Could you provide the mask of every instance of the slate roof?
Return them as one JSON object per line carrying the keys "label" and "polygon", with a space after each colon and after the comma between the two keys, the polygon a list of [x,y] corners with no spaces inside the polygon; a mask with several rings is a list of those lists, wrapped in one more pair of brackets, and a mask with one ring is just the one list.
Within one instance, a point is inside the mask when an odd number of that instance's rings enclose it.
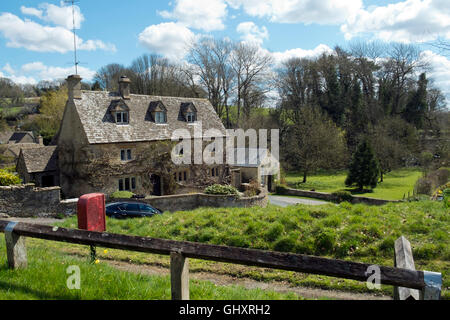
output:
{"label": "slate roof", "polygon": [[[125,125],[120,125],[116,124],[110,110],[112,105],[121,98],[117,93],[102,91],[82,91],[81,99],[74,99],[75,106],[79,116],[88,140],[90,144],[132,142],[163,140],[171,139],[173,131],[177,129],[188,129],[193,138],[194,128],[201,120],[202,131],[214,128],[219,130],[225,137],[225,129],[221,121],[215,112],[213,107],[207,99],[186,98],[140,95],[131,94],[129,100],[124,100],[129,108],[129,124]],[[151,117],[151,110],[155,104],[160,101],[164,105],[167,110],[167,124],[156,124]],[[181,115],[182,107],[189,103],[193,104],[197,111],[197,124],[188,124]]]}
{"label": "slate roof", "polygon": [[58,162],[56,146],[41,146],[38,148],[26,149],[22,149],[21,156],[23,157],[27,172],[30,173],[43,172],[50,171],[54,171],[58,170]]}
{"label": "slate roof", "polygon": [[21,142],[27,135],[30,136],[35,142],[35,138],[33,132],[23,131],[16,131],[18,132],[14,132],[9,139],[8,144],[10,144],[21,143]]}
{"label": "slate roof", "polygon": [[42,145],[34,143],[20,143],[14,144],[16,143],[6,144],[6,149],[4,153],[2,154],[7,155],[8,153],[9,152],[15,156],[13,157],[18,157],[20,153],[21,149],[33,149],[42,147]]}

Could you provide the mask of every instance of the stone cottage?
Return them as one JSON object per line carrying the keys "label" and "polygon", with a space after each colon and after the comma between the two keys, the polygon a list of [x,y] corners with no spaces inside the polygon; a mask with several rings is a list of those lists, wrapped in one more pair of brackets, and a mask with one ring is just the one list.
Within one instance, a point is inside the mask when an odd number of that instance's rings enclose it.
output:
{"label": "stone cottage", "polygon": [[42,146],[35,148],[21,149],[16,166],[16,170],[19,174],[25,184],[29,183],[33,183],[38,187],[45,187],[58,186],[59,184],[58,155],[56,146]]}
{"label": "stone cottage", "polygon": [[4,145],[3,156],[7,157],[11,157],[15,162],[19,156],[21,149],[25,149],[38,148],[43,146],[43,139],[41,136],[35,137],[32,131],[16,131],[11,134],[8,140]]}
{"label": "stone cottage", "polygon": [[126,76],[119,79],[119,92],[93,91],[81,91],[81,78],[75,74],[67,78],[69,98],[66,105],[58,137],[58,151],[60,175],[60,186],[65,197],[75,197],[92,192],[101,192],[109,194],[118,190],[126,190],[145,195],[151,194],[156,195],[172,193],[174,183],[187,189],[199,182],[212,182],[223,183],[229,174],[225,165],[174,165],[170,157],[170,152],[173,148],[172,133],[177,129],[186,129],[194,135],[194,130],[200,123],[203,131],[215,128],[225,136],[225,128],[208,100],[204,99],[168,97],[130,94],[130,81]]}

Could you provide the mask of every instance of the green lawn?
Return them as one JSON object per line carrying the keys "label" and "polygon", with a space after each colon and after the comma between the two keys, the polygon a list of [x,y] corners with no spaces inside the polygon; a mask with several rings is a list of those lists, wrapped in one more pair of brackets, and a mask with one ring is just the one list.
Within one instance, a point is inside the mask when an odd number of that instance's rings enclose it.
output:
{"label": "green lawn", "polygon": [[[450,232],[449,217],[441,202],[423,201],[417,202],[392,203],[382,206],[352,205],[345,202],[339,205],[329,204],[315,207],[300,205],[283,208],[272,206],[265,208],[203,208],[187,212],[165,213],[157,217],[131,220],[107,219],[107,228],[109,232],[146,236],[268,250],[273,250],[329,257],[389,266],[393,266],[394,241],[402,234],[411,242],[417,269],[442,272],[444,280],[443,297],[450,298],[448,277],[450,269]],[[191,269],[199,271],[212,271],[240,277],[244,276],[264,281],[273,280],[286,281],[294,285],[312,286],[328,289],[337,289],[364,292],[370,292],[362,282],[321,276],[224,264],[219,267],[213,262],[193,261]],[[168,264],[166,258],[152,257],[115,251],[107,258],[130,259],[138,263],[164,265]],[[76,218],[71,218],[60,225],[71,228],[76,227]],[[388,294],[392,293],[392,287],[383,285],[383,293]]]}
{"label": "green lawn", "polygon": [[302,183],[303,179],[303,175],[300,173],[286,173],[286,181],[288,186],[304,190],[308,190],[315,189],[315,191],[328,192],[330,193],[339,190],[348,190],[357,195],[388,200],[402,200],[404,195],[408,196],[408,192],[412,195],[416,181],[422,174],[420,170],[413,168],[395,170],[385,175],[384,176],[384,181],[378,185],[372,192],[359,193],[352,188],[347,188],[345,185],[345,180],[347,175],[347,171],[343,171],[332,173],[321,173],[309,176],[306,183]]}
{"label": "green lawn", "polygon": [[[27,239],[28,268],[20,270],[11,270],[6,267],[6,253],[4,237],[0,236],[0,284],[0,300],[13,299],[43,299],[47,300],[60,299],[86,299],[161,300],[170,299],[170,276],[152,276],[120,271],[103,262],[92,264],[88,262],[88,252],[85,247],[34,239]],[[293,293],[283,294],[268,290],[254,289],[247,289],[240,286],[217,286],[207,281],[190,280],[190,298],[194,300],[267,300],[293,300],[302,299]],[[80,290],[70,290],[67,286],[67,279],[72,274],[67,273],[67,268],[74,265],[80,267]],[[67,254],[66,250],[76,248],[85,253],[83,258]]]}

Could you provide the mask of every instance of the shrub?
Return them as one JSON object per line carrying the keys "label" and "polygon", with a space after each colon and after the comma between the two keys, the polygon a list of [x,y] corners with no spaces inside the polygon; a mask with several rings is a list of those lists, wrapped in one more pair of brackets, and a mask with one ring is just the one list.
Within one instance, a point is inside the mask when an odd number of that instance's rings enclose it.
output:
{"label": "shrub", "polygon": [[0,184],[1,186],[5,186],[21,184],[21,180],[18,176],[3,169],[0,169]]}
{"label": "shrub", "polygon": [[134,195],[132,192],[128,191],[116,191],[110,195],[110,198],[123,198],[125,199],[132,198],[133,194]]}
{"label": "shrub", "polygon": [[353,198],[352,194],[348,191],[342,190],[338,190],[340,191],[333,192],[332,195],[334,197],[335,201],[339,203],[344,202],[352,202]]}
{"label": "shrub", "polygon": [[275,190],[276,194],[283,195],[287,193],[287,189],[288,187],[284,185],[277,185]]}
{"label": "shrub", "polygon": [[247,186],[246,184],[244,195],[246,197],[252,197],[258,195],[260,191],[259,184],[257,180],[252,180]]}
{"label": "shrub", "polygon": [[425,178],[419,178],[416,183],[415,186],[415,192],[416,194],[420,194],[431,195],[431,194],[433,187],[433,183],[431,179]]}
{"label": "shrub", "polygon": [[229,185],[225,185],[213,184],[215,185],[208,186],[204,191],[205,194],[222,195],[233,195],[237,196],[239,195],[238,190],[234,187]]}

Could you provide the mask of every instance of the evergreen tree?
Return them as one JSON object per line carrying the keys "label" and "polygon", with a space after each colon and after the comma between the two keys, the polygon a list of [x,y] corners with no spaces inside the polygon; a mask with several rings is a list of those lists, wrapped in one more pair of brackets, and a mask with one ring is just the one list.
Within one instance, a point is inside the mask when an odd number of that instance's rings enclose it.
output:
{"label": "evergreen tree", "polygon": [[348,175],[345,182],[346,186],[351,186],[356,184],[358,186],[359,190],[363,190],[364,186],[370,186],[371,188],[375,188],[377,184],[380,171],[378,162],[372,149],[370,145],[367,140],[364,140],[358,147],[355,153],[351,162]]}
{"label": "evergreen tree", "polygon": [[424,117],[427,110],[427,89],[428,81],[424,72],[419,77],[417,84],[417,89],[412,92],[405,110],[403,114],[404,119],[410,123],[414,124],[417,129],[422,129]]}

